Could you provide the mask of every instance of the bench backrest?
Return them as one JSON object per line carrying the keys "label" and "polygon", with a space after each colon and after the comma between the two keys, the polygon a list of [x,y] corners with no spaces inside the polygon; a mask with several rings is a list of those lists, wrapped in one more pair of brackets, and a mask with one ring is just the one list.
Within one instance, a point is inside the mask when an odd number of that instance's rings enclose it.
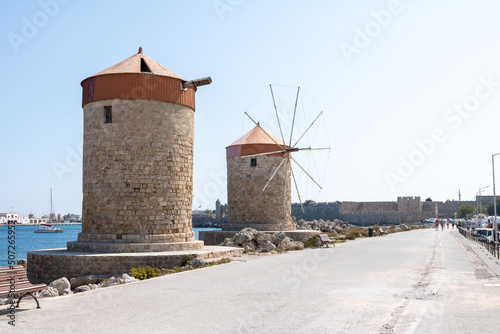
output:
{"label": "bench backrest", "polygon": [[15,265],[11,270],[10,266],[0,267],[0,284],[10,283],[11,282],[11,278],[14,276],[16,284],[18,282],[28,281],[28,280],[25,269],[22,265]]}
{"label": "bench backrest", "polygon": [[[47,289],[47,285],[43,284],[31,284],[28,279],[26,273],[25,268],[21,265],[17,265],[12,267],[12,268],[8,266],[4,267],[0,267],[0,296],[6,296],[12,293],[17,293],[21,294],[44,290]],[[12,277],[14,279],[12,282]]]}
{"label": "bench backrest", "polygon": [[331,240],[327,234],[319,234],[320,239],[323,241],[327,241]]}

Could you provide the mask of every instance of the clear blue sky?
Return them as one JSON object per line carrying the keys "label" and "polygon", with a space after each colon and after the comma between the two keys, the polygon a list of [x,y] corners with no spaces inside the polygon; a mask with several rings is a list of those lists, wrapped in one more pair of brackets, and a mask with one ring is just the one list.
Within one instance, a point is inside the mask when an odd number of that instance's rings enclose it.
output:
{"label": "clear blue sky", "polygon": [[[134,54],[141,45],[145,54],[185,78],[192,79],[210,75],[214,83],[197,91],[195,123],[194,205],[212,209],[216,198],[226,203],[225,172],[225,147],[251,129],[253,124],[242,114],[269,84],[300,86],[315,105],[304,105],[300,112],[309,119],[322,109],[325,114],[314,137],[317,146],[332,146],[328,159],[303,155],[299,161],[322,180],[323,189],[319,194],[312,184],[301,182],[301,198],[322,201],[394,201],[397,196],[419,196],[436,200],[456,199],[460,188],[464,199],[472,199],[480,187],[490,185],[485,194],[492,194],[491,155],[500,152],[498,129],[500,104],[500,48],[498,42],[500,3],[492,0],[464,1],[443,0],[357,1],[143,1],[139,2],[55,0],[27,1],[4,0],[0,13],[0,42],[3,74],[0,80],[2,95],[0,102],[1,117],[0,212],[13,211],[41,215],[49,212],[49,189],[53,188],[56,211],[62,213],[80,213],[82,196],[81,164],[82,118],[80,81]],[[260,108],[249,109],[261,122],[271,124],[273,109]],[[281,87],[284,105],[293,102],[293,87]]]}

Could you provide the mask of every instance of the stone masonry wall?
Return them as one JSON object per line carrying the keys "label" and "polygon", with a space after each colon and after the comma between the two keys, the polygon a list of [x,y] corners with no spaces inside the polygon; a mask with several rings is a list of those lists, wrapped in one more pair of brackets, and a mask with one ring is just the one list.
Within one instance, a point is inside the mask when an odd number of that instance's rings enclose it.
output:
{"label": "stone masonry wall", "polygon": [[[86,104],[84,108],[83,200],[83,216],[82,231],[78,238],[78,242],[159,243],[182,242],[194,241],[191,219],[192,205],[193,163],[194,110],[184,106],[166,102],[147,100],[124,100],[114,99]],[[112,123],[105,124],[105,106],[112,106]]]}
{"label": "stone masonry wall", "polygon": [[[223,229],[229,231],[238,231],[245,227],[251,227],[262,231],[291,230],[291,180],[290,165],[286,173],[287,166],[285,161],[259,199],[258,196],[272,175],[283,159],[281,156],[257,156],[257,166],[251,167],[251,157],[237,157],[227,158],[228,202],[228,223],[223,225]],[[285,199],[284,194],[285,177],[287,177],[287,187]]]}
{"label": "stone masonry wall", "polygon": [[397,211],[397,203],[393,202],[343,202],[340,209],[341,213],[361,213],[380,212],[393,211]]}
{"label": "stone masonry wall", "polygon": [[476,202],[474,201],[448,201],[444,202],[437,202],[438,211],[438,217],[441,218],[448,218],[453,217],[453,215],[458,209],[461,205],[466,204],[470,204],[474,206],[476,206]]}
{"label": "stone masonry wall", "polygon": [[416,213],[420,213],[422,210],[422,203],[420,197],[416,196],[418,197],[398,197],[397,200],[397,211],[401,212]]}
{"label": "stone masonry wall", "polygon": [[[398,198],[399,202],[344,202],[322,203],[303,205],[305,213],[303,213],[300,204],[296,203],[292,204],[292,214],[297,220],[301,219],[308,220],[317,220],[321,219],[326,220],[340,219],[352,224],[363,225],[369,225],[378,223],[393,224],[406,223],[436,217],[437,211],[437,204],[434,202],[420,202],[420,197],[405,197]],[[399,212],[398,208],[402,209]]]}
{"label": "stone masonry wall", "polygon": [[172,268],[175,266],[181,266],[185,261],[187,256],[193,256],[198,258],[207,260],[216,257],[228,257],[233,255],[242,253],[243,249],[227,248],[227,250],[214,252],[191,252],[187,251],[173,254],[168,252],[135,254],[95,254],[91,253],[83,255],[77,253],[63,252],[56,250],[34,251],[28,252],[27,257],[28,262],[27,271],[27,275],[31,283],[43,283],[48,284],[53,281],[62,277],[71,278],[89,275],[120,275],[124,273],[129,273],[132,267],[149,266],[156,268]]}

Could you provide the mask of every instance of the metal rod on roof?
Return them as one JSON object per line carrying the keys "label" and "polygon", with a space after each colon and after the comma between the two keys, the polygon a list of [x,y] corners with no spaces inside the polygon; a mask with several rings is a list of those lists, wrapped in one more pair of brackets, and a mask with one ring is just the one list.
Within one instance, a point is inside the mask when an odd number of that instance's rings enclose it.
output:
{"label": "metal rod on roof", "polygon": [[285,172],[285,183],[284,187],[283,204],[283,217],[286,218],[286,199],[287,187],[288,173],[288,169],[290,162],[290,158],[289,160],[290,153],[287,153],[286,158],[287,156],[287,162]]}
{"label": "metal rod on roof", "polygon": [[323,111],[320,112],[320,113],[307,129],[305,131],[302,135],[293,146],[295,147],[300,140],[308,131],[321,115],[322,115]]}
{"label": "metal rod on roof", "polygon": [[287,158],[285,157],[276,169],[271,177],[266,184],[257,198],[259,199],[260,197],[267,187],[276,174],[279,169],[285,160]]}
{"label": "metal rod on roof", "polygon": [[323,188],[316,182],[312,176],[310,176],[300,164],[292,157],[290,157],[304,172],[321,190]]}
{"label": "metal rod on roof", "polygon": [[272,86],[273,85],[268,85],[270,86],[271,94],[275,111],[275,112],[277,119],[283,143],[285,144],[285,142],[282,129],[281,126],[278,114],[276,105],[273,91]]}
{"label": "metal rod on roof", "polygon": [[291,172],[292,176],[296,189],[299,199],[300,205],[301,205],[302,213],[305,214],[304,208],[303,207],[301,198],[300,194],[296,181],[293,171],[293,168],[291,168]]}
{"label": "metal rod on roof", "polygon": [[246,115],[253,121],[256,126],[260,127],[262,131],[277,145],[283,149],[285,149],[285,145],[282,145],[277,142],[277,141],[263,128],[259,126],[261,125],[255,121],[246,111],[245,114]]}
{"label": "metal rod on roof", "polygon": [[298,86],[296,98],[294,110],[293,118],[292,122],[291,133],[290,137],[289,146],[291,146],[292,139],[294,127],[294,124],[296,113],[298,98],[299,96],[300,86]]}
{"label": "metal rod on roof", "polygon": [[314,148],[308,147],[310,148],[298,148],[297,151],[310,150],[328,150],[332,149],[330,147],[326,148]]}

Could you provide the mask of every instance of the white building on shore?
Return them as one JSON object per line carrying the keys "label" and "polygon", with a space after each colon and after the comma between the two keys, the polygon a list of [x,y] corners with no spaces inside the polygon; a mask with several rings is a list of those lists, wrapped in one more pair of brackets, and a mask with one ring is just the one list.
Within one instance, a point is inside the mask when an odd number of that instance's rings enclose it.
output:
{"label": "white building on shore", "polygon": [[0,213],[0,224],[8,224],[8,221],[14,221],[16,225],[17,224],[35,224],[48,223],[49,221],[49,217],[36,218],[32,213],[28,217],[24,216],[19,216],[19,214],[12,212],[9,213]]}
{"label": "white building on shore", "polygon": [[0,213],[0,223],[5,224],[7,224],[7,222],[12,220],[13,221],[17,224],[19,223],[19,216],[17,213],[11,212],[9,213]]}

